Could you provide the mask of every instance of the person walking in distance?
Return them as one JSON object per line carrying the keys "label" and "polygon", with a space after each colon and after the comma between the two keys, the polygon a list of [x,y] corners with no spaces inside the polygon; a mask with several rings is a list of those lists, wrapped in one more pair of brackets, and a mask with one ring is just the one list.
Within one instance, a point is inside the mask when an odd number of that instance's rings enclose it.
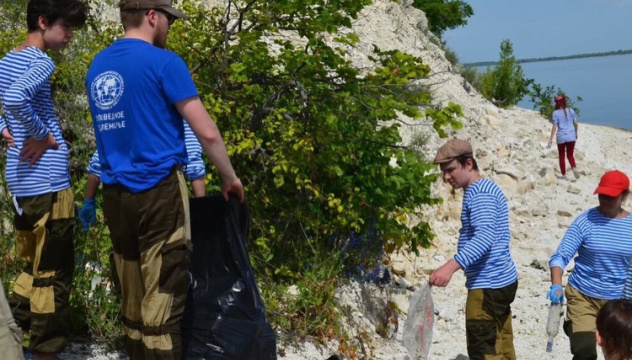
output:
{"label": "person walking in distance", "polygon": [[28,264],[15,281],[9,301],[13,316],[22,330],[30,330],[29,349],[33,352],[34,360],[54,360],[65,347],[69,335],[70,313],[69,299],[74,267],[73,227],[74,223],[74,200],[69,173],[68,147],[62,136],[62,130],[54,108],[51,92],[51,78],[56,66],[46,51],[62,51],[73,37],[73,29],[85,25],[87,11],[85,5],[78,0],[30,0],[27,5],[26,17],[27,33],[23,42],[0,59],[0,99],[2,103],[2,116],[0,120],[0,132],[8,144],[5,174],[14,207],[14,224],[18,257]]}
{"label": "person walking in distance", "polygon": [[469,358],[473,360],[516,360],[513,342],[511,305],[514,300],[518,284],[518,274],[510,253],[509,213],[506,199],[501,190],[493,181],[481,175],[470,144],[466,141],[459,139],[452,139],[438,149],[434,162],[440,166],[444,181],[449,183],[454,189],[464,189],[463,202],[461,217],[462,226],[460,233],[456,255],[430,275],[429,281],[431,285],[443,287],[447,286],[455,272],[462,269],[465,273],[468,292],[466,303],[466,338]]}
{"label": "person walking in distance", "polygon": [[571,108],[567,107],[567,101],[565,95],[560,95],[555,98],[556,108],[552,115],[552,126],[550,138],[547,147],[551,147],[554,138],[556,135],[560,171],[563,178],[566,178],[566,161],[565,157],[567,157],[574,175],[576,178],[579,176],[576,170],[576,164],[574,156],[574,152],[576,141],[578,137],[578,122],[576,112]]}
{"label": "person walking in distance", "polygon": [[191,245],[187,189],[181,168],[188,162],[185,148],[183,118],[191,127],[206,154],[220,174],[222,194],[227,201],[230,192],[243,201],[244,197],[243,187],[232,166],[219,130],[204,107],[186,65],[179,55],[164,49],[171,23],[186,16],[172,6],[171,0],[121,0],[119,6],[124,36],[96,55],[89,68],[86,79],[103,184],[104,214],[113,245],[115,263],[121,287],[121,307],[127,352],[132,360],[144,359],[181,360],[182,343],[180,326],[187,294]]}

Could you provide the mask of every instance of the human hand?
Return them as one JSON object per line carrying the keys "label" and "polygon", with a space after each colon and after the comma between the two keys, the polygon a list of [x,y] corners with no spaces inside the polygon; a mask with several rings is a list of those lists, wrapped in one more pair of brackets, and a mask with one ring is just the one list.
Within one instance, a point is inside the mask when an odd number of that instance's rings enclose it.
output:
{"label": "human hand", "polygon": [[229,193],[232,193],[238,196],[240,202],[243,202],[245,197],[244,192],[243,186],[239,178],[235,177],[235,178],[229,181],[222,181],[222,189],[221,191],[224,198],[227,202],[229,199]]}
{"label": "human hand", "polygon": [[547,294],[546,299],[551,300],[551,304],[561,304],[563,303],[564,295],[564,290],[562,286],[562,285],[557,284],[553,284]]}
{"label": "human hand", "polygon": [[14,145],[14,139],[10,132],[8,128],[7,128],[2,131],[2,136],[7,143],[8,148],[9,147],[13,147]]}
{"label": "human hand", "polygon": [[23,148],[20,153],[20,162],[24,162],[30,159],[28,166],[34,165],[45,152],[49,148],[57,150],[59,146],[51,132],[45,139],[39,140],[32,137],[24,141]]}
{"label": "human hand", "polygon": [[450,260],[439,268],[437,269],[430,275],[429,282],[432,285],[440,287],[446,287],[449,283],[454,272],[460,268],[458,264],[455,260]]}
{"label": "human hand", "polygon": [[94,226],[96,223],[96,204],[94,199],[85,199],[83,204],[79,212],[79,218],[82,224],[83,230],[88,233],[90,225]]}
{"label": "human hand", "polygon": [[550,140],[547,145],[547,148],[551,148],[552,144],[552,140]]}

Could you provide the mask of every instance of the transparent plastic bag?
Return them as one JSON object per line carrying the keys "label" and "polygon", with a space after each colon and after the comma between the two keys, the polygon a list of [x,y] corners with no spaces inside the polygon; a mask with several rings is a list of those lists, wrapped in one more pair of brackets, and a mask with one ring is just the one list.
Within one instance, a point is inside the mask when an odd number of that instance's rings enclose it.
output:
{"label": "transparent plastic bag", "polygon": [[404,330],[402,338],[403,343],[409,354],[414,359],[427,359],[432,341],[432,337],[434,322],[434,308],[431,291],[431,287],[427,282],[411,296],[410,304],[408,310],[408,315],[404,325]]}

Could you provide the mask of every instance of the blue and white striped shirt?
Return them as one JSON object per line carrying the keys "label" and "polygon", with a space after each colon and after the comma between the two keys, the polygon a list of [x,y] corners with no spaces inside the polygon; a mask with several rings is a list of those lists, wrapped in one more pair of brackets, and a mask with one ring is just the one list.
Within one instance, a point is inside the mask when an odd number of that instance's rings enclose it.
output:
{"label": "blue and white striped shirt", "polygon": [[632,257],[629,259],[630,263],[628,267],[627,277],[622,294],[622,298],[630,300],[632,300]]}
{"label": "blue and white striped shirt", "polygon": [[629,262],[632,255],[632,215],[619,219],[615,219],[603,216],[595,207],[579,215],[569,227],[556,251],[552,256],[549,262],[550,267],[559,267],[564,269],[576,253],[575,267],[569,278],[568,283],[583,294],[597,299],[610,300],[620,298],[626,280]]}
{"label": "blue and white striped shirt", "polygon": [[[187,122],[183,120],[184,124],[185,145],[187,153],[187,164],[183,167],[183,171],[188,181],[193,181],[206,175],[205,165],[202,156],[202,148],[200,143]],[[99,162],[99,158],[98,151],[95,151],[91,158],[87,169],[88,173],[101,177],[101,166]]]}
{"label": "blue and white striped shirt", "polygon": [[[0,60],[0,97],[3,112],[0,118],[0,132],[8,128],[14,139],[15,145],[7,150],[6,175],[9,190],[15,197],[27,197],[60,191],[70,187],[68,152],[67,145],[62,137],[62,130],[56,116],[51,95],[50,79],[55,69],[52,59],[36,47],[28,47],[20,52],[10,52]],[[33,166],[28,166],[28,162],[19,162],[20,158],[19,154],[22,149],[24,141],[30,138],[41,140],[46,138],[51,132],[59,145],[58,150],[48,149]]]}
{"label": "blue and white striped shirt", "polygon": [[460,233],[457,251],[454,260],[463,268],[466,278],[466,288],[471,289],[498,289],[509,285],[517,280],[518,274],[510,253],[509,244],[510,240],[509,217],[507,202],[500,188],[492,181],[488,179],[480,179],[467,187],[464,194],[461,218],[462,226]]}

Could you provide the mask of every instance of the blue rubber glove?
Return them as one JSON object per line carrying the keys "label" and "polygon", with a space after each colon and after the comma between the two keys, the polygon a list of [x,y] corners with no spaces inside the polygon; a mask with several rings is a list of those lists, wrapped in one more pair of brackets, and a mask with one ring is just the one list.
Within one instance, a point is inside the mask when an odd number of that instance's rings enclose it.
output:
{"label": "blue rubber glove", "polygon": [[84,232],[88,232],[90,225],[96,225],[96,204],[94,199],[85,199],[83,205],[79,211],[79,218],[82,224]]}
{"label": "blue rubber glove", "polygon": [[547,299],[551,300],[551,304],[562,304],[564,297],[564,290],[562,286],[560,285],[555,284],[553,285],[552,285],[546,297]]}

